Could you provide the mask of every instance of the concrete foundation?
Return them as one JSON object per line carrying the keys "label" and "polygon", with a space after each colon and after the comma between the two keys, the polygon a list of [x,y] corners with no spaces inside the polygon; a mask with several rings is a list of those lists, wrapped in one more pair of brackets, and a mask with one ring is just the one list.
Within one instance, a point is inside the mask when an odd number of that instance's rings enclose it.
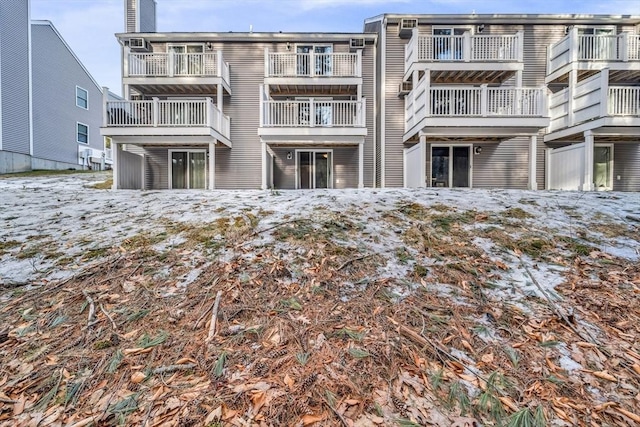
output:
{"label": "concrete foundation", "polygon": [[81,170],[85,168],[82,165],[64,162],[55,161],[37,158],[34,158],[28,155],[6,151],[0,151],[0,174],[4,174],[29,171],[32,170],[63,170],[72,169]]}

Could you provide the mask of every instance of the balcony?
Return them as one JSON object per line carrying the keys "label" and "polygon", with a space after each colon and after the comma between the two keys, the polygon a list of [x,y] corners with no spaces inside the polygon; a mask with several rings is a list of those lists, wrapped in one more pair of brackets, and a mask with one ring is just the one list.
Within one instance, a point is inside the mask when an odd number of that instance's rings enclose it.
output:
{"label": "balcony", "polygon": [[230,93],[229,63],[225,62],[221,51],[201,53],[128,53],[125,57],[123,83],[134,88],[139,92],[148,95],[173,93],[206,94],[217,93],[217,85],[221,84],[225,92]]}
{"label": "balcony", "polygon": [[550,99],[551,122],[548,135],[545,135],[545,141],[575,138],[588,130],[604,135],[610,133],[612,137],[627,137],[634,132],[634,128],[640,127],[640,87],[611,85],[608,76],[609,70],[605,69],[601,72],[578,83],[575,88],[568,87],[552,95]]}
{"label": "balcony", "polygon": [[230,146],[230,122],[229,117],[223,114],[210,98],[199,100],[180,101],[176,100],[114,101],[107,101],[104,105],[103,125],[100,135],[118,138],[119,142],[150,142],[188,142],[192,141],[207,142],[214,139]]}
{"label": "balcony", "polygon": [[418,133],[435,136],[483,138],[505,139],[521,135],[530,135],[547,126],[549,122],[546,104],[546,88],[489,87],[485,85],[478,87],[448,87],[440,86],[430,87],[424,78],[420,83],[405,99],[405,141],[411,139]]}
{"label": "balcony", "polygon": [[404,81],[408,80],[414,71],[430,70],[432,83],[497,83],[505,81],[517,71],[523,69],[523,32],[518,32],[512,35],[473,35],[469,32],[459,35],[421,35],[416,27],[409,42],[405,47],[405,70]]}
{"label": "balcony", "polygon": [[613,82],[640,80],[640,35],[625,32],[617,35],[587,35],[578,33],[578,28],[572,28],[568,35],[548,48],[547,73],[546,82],[567,82],[569,72],[573,69],[578,69],[579,79],[590,76],[605,68],[609,68],[611,72],[610,77]]}
{"label": "balcony", "polygon": [[306,100],[281,100],[263,99],[261,103],[259,134],[263,141],[273,143],[303,142],[321,144],[359,143],[367,134],[365,110],[366,112],[366,100],[356,101],[326,100],[317,100],[310,98]]}
{"label": "balcony", "polygon": [[265,48],[265,60],[264,83],[270,85],[270,93],[282,95],[306,93],[341,94],[355,94],[357,90],[357,85],[362,84],[362,52],[352,53],[274,53]]}

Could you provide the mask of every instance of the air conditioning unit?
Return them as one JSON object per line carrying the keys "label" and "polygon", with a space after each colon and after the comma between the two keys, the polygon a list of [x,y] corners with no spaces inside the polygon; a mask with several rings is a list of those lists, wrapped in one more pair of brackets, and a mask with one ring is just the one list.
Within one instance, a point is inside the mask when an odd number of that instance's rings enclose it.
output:
{"label": "air conditioning unit", "polygon": [[80,157],[83,159],[87,159],[91,157],[92,155],[92,149],[88,148],[90,149],[84,149],[81,151],[80,152]]}
{"label": "air conditioning unit", "polygon": [[405,18],[401,19],[399,27],[398,34],[400,38],[409,38],[412,36],[413,30],[418,27],[418,19],[409,19]]}
{"label": "air conditioning unit", "polygon": [[410,81],[399,83],[398,96],[403,97],[407,95],[412,89],[412,84],[413,83]]}
{"label": "air conditioning unit", "polygon": [[358,49],[363,49],[365,46],[365,39],[363,38],[351,38],[350,41],[350,48],[351,50]]}
{"label": "air conditioning unit", "polygon": [[148,42],[143,38],[130,38],[129,41],[129,47],[131,50],[138,51],[148,51],[150,50],[150,46]]}

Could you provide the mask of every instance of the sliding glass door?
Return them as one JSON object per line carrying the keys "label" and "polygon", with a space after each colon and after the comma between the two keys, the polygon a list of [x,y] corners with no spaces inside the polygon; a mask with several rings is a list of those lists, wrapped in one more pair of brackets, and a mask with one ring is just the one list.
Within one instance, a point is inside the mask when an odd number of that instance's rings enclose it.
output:
{"label": "sliding glass door", "polygon": [[471,187],[471,159],[469,146],[432,146],[431,151],[431,185],[434,187]]}
{"label": "sliding glass door", "polygon": [[310,189],[333,188],[332,167],[332,152],[324,150],[314,150],[312,151],[297,151],[297,188],[302,189]]}
{"label": "sliding glass door", "polygon": [[206,153],[204,150],[192,151],[170,151],[170,189],[206,189],[206,162],[207,164]]}

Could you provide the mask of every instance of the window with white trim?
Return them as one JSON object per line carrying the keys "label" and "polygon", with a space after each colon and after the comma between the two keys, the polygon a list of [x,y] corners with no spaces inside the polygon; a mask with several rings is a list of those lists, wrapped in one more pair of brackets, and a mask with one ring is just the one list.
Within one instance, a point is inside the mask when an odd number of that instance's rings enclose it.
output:
{"label": "window with white trim", "polygon": [[87,144],[89,143],[88,139],[89,139],[88,135],[89,135],[88,131],[89,129],[88,125],[83,124],[78,122],[77,125],[77,142],[80,143]]}
{"label": "window with white trim", "polygon": [[86,109],[88,109],[88,91],[78,86],[76,86],[76,105],[81,108]]}

